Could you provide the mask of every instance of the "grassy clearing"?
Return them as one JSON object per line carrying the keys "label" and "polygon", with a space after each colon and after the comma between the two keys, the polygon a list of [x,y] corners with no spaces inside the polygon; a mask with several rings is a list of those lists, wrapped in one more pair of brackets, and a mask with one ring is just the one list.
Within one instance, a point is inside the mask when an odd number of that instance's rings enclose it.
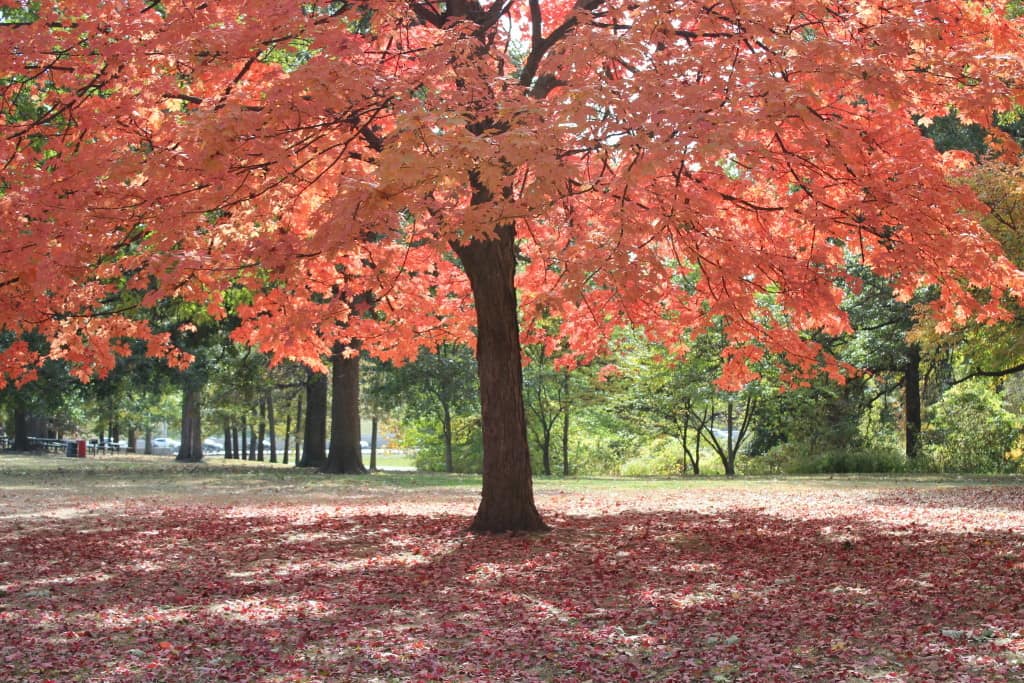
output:
{"label": "grassy clearing", "polygon": [[1024,591],[1024,489],[1016,479],[821,477],[774,479],[537,479],[537,503],[555,531],[546,535],[472,536],[465,531],[478,499],[479,477],[410,473],[337,478],[295,468],[216,460],[196,465],[180,465],[168,457],[110,456],[81,460],[52,456],[0,455],[0,654],[0,680],[81,682],[334,681],[783,681],[1024,681],[1024,609],[1017,597]]}
{"label": "grassy clearing", "polygon": [[[172,456],[102,455],[82,459],[51,455],[0,454],[0,495],[18,495],[20,505],[47,505],[55,499],[80,502],[103,502],[151,499],[172,503],[184,497],[213,504],[231,504],[287,502],[317,502],[371,496],[386,498],[446,496],[453,501],[467,499],[470,505],[464,512],[471,515],[481,484],[480,475],[469,475],[385,470],[363,477],[329,476],[310,469],[284,465],[209,458],[198,464],[177,463]],[[1021,477],[977,477],[922,475],[838,475],[834,476],[812,476],[660,478],[593,477],[535,477],[535,493],[542,509],[550,499],[555,506],[560,498],[586,496],[636,501],[695,491],[728,491],[784,495],[788,491],[818,491],[860,489],[942,489],[979,486],[1021,486]],[[378,463],[381,468],[400,466],[402,455]]]}

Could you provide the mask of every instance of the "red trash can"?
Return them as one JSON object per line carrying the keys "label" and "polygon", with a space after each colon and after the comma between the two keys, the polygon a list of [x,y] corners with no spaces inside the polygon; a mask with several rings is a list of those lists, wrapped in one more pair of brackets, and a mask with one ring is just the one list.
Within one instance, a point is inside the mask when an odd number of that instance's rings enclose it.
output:
{"label": "red trash can", "polygon": [[81,458],[85,458],[87,451],[87,444],[85,440],[77,440],[77,456]]}

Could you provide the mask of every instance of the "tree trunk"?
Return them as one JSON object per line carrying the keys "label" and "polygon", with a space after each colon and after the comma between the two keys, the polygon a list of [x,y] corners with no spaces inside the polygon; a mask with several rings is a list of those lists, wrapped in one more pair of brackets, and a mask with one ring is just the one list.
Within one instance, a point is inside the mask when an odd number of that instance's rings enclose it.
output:
{"label": "tree trunk", "polygon": [[483,532],[530,531],[548,529],[535,507],[532,488],[532,476],[522,390],[522,370],[515,285],[515,265],[514,224],[503,224],[496,228],[494,238],[452,245],[464,268],[472,288],[477,318],[477,353],[483,428],[483,480],[480,506],[471,525],[471,530]]}
{"label": "tree trunk", "polygon": [[291,431],[291,413],[286,413],[285,435],[283,447],[283,452],[282,463],[286,465],[289,464],[289,451]]}
{"label": "tree trunk", "polygon": [[367,471],[361,459],[359,397],[359,367],[360,361],[358,350],[350,358],[344,355],[345,347],[339,343],[333,349],[332,364],[331,442],[327,460],[322,469],[325,473],[340,474],[363,474]]}
{"label": "tree trunk", "polygon": [[904,373],[905,411],[905,436],[906,458],[910,461],[914,461],[921,450],[919,445],[922,422],[921,410],[920,373],[920,365],[921,361],[920,348],[917,344],[911,344],[908,349],[908,358]]}
{"label": "tree trunk", "polygon": [[234,456],[232,447],[231,436],[231,427],[229,418],[224,418],[223,422],[224,438],[224,455],[225,459],[233,459]]}
{"label": "tree trunk", "polygon": [[445,401],[442,406],[443,411],[442,416],[442,424],[444,447],[445,469],[447,473],[454,473],[453,448],[453,432],[450,405]]}
{"label": "tree trunk", "polygon": [[176,460],[184,462],[200,462],[203,456],[202,449],[201,424],[200,416],[201,406],[201,386],[197,386],[190,382],[184,390],[182,404],[182,420],[181,441]]}
{"label": "tree trunk", "polygon": [[125,450],[126,452],[133,453],[136,451],[135,447],[137,436],[137,429],[134,424],[129,426],[127,441],[127,446]]}
{"label": "tree trunk", "polygon": [[21,407],[15,407],[14,412],[14,435],[13,450],[21,452],[26,452],[30,450],[30,446],[28,426],[28,415],[26,410]]}
{"label": "tree trunk", "polygon": [[232,446],[235,459],[242,459],[243,453],[240,449],[239,431],[237,426],[232,426],[231,431]]}
{"label": "tree trunk", "polygon": [[727,420],[726,424],[727,432],[727,440],[726,457],[723,462],[726,476],[731,477],[735,477],[735,466],[736,450],[738,446],[734,449],[733,438],[734,416],[734,402],[730,400],[727,404]]}
{"label": "tree trunk", "polygon": [[370,462],[370,472],[377,472],[377,464],[376,459],[379,419],[377,416],[373,416],[371,420]]}
{"label": "tree trunk", "polygon": [[267,392],[265,399],[267,411],[268,429],[269,445],[270,449],[269,458],[269,462],[273,463],[277,463],[276,432],[276,424],[272,394]]}
{"label": "tree trunk", "polygon": [[148,423],[146,424],[144,435],[144,454],[151,455],[153,451],[152,438],[152,426]]}
{"label": "tree trunk", "polygon": [[554,421],[550,424],[546,423],[542,425],[542,432],[543,436],[542,443],[542,458],[543,472],[545,476],[551,476],[551,458],[550,454]]}
{"label": "tree trunk", "polygon": [[257,446],[256,450],[257,454],[257,460],[261,462],[265,461],[264,448],[264,441],[266,434],[266,403],[264,398],[259,399],[258,412],[259,418],[257,436]]}
{"label": "tree trunk", "polygon": [[241,460],[249,460],[249,454],[248,423],[247,418],[244,414],[241,419],[241,425],[240,429],[241,437]]}
{"label": "tree trunk", "polygon": [[306,393],[306,415],[303,432],[302,457],[296,464],[301,467],[322,467],[326,461],[326,426],[328,383],[326,375],[319,373],[310,372],[307,382]]}
{"label": "tree trunk", "polygon": [[563,402],[562,427],[561,441],[562,443],[562,472],[563,476],[568,477],[570,472],[569,463],[569,439],[570,419],[569,386],[569,375],[567,371],[563,376],[562,396]]}
{"label": "tree trunk", "polygon": [[300,394],[297,401],[297,406],[295,428],[295,457],[294,459],[296,467],[301,465],[301,455],[304,444],[300,435],[300,429],[304,429],[303,412],[303,396]]}
{"label": "tree trunk", "polygon": [[255,461],[257,456],[257,447],[256,428],[255,423],[249,425],[249,461]]}

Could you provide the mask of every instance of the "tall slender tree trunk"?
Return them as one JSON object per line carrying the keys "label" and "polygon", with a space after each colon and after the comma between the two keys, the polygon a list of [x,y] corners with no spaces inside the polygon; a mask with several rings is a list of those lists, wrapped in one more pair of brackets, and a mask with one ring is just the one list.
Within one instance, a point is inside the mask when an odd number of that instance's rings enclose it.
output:
{"label": "tall slender tree trunk", "polygon": [[[453,244],[471,284],[477,316],[477,353],[483,428],[483,478],[481,502],[471,526],[474,531],[491,532],[546,530],[548,528],[535,507],[522,390],[522,370],[515,282],[514,224],[503,224],[496,227],[494,238]],[[473,198],[479,203],[488,198],[482,196]]]}
{"label": "tall slender tree trunk", "polygon": [[257,445],[256,452],[258,461],[263,462],[265,459],[264,451],[265,453],[264,443],[266,432],[266,399],[261,397],[259,401],[258,410],[258,414],[259,418],[257,436]]}
{"label": "tall slender tree trunk", "polygon": [[734,403],[731,399],[727,404],[727,419],[726,423],[727,433],[726,457],[723,462],[726,476],[731,477],[735,477],[735,466],[736,450],[738,450],[738,443],[734,449],[733,437],[734,419]]}
{"label": "tall slender tree trunk", "polygon": [[563,376],[562,395],[563,406],[561,442],[562,448],[562,472],[563,476],[568,477],[570,472],[569,463],[569,445],[570,423],[569,381],[569,375],[566,371]]}
{"label": "tall slender tree trunk", "polygon": [[377,462],[376,458],[377,454],[377,443],[378,435],[379,419],[375,414],[371,419],[370,461],[370,472],[377,472]]}
{"label": "tall slender tree trunk", "polygon": [[554,422],[547,424],[545,420],[545,424],[542,424],[542,460],[543,472],[545,476],[551,476],[551,452],[552,434]]}
{"label": "tall slender tree trunk", "polygon": [[270,449],[269,458],[270,463],[277,463],[276,423],[274,409],[273,398],[272,393],[268,391],[265,398],[267,412],[269,447]]}
{"label": "tall slender tree trunk", "polygon": [[922,424],[922,404],[920,388],[920,366],[921,362],[920,347],[916,344],[911,344],[908,349],[908,356],[904,374],[905,412],[905,440],[906,456],[909,461],[915,460],[920,450],[920,436]]}
{"label": "tall slender tree trunk", "polygon": [[297,404],[295,430],[295,456],[294,460],[296,466],[300,466],[302,449],[304,444],[302,435],[304,430],[303,409],[303,397],[300,393],[298,397]]}
{"label": "tall slender tree trunk", "polygon": [[442,405],[442,424],[444,448],[445,470],[448,473],[454,473],[453,448],[453,431],[450,405],[446,401]]}
{"label": "tall slender tree trunk", "polygon": [[225,459],[233,459],[234,455],[232,447],[230,418],[225,417],[222,425],[224,432],[224,455]]}
{"label": "tall slender tree trunk", "polygon": [[282,463],[287,465],[289,462],[289,451],[291,432],[291,414],[286,412],[285,436],[284,439]]}
{"label": "tall slender tree trunk", "polygon": [[137,431],[137,427],[133,424],[129,426],[128,432],[126,452],[134,453],[136,449]]}
{"label": "tall slender tree trunk", "polygon": [[152,426],[148,423],[146,424],[144,435],[144,454],[151,455],[153,451],[153,445]]}
{"label": "tall slender tree trunk", "polygon": [[325,374],[310,372],[307,382],[306,395],[306,414],[303,432],[302,456],[297,465],[303,467],[322,467],[326,461],[326,432],[327,410],[328,380]]}
{"label": "tall slender tree trunk", "polygon": [[242,459],[243,453],[240,449],[240,444],[239,431],[238,427],[233,425],[231,429],[231,433],[232,447],[235,459]]}
{"label": "tall slender tree trunk", "polygon": [[241,435],[241,460],[249,460],[249,454],[248,423],[247,417],[243,414],[241,421],[240,431]]}
{"label": "tall slender tree trunk", "polygon": [[192,382],[188,382],[183,393],[182,408],[182,422],[181,441],[176,460],[186,462],[200,462],[203,456],[202,449],[201,424],[201,395],[202,387]]}
{"label": "tall slender tree trunk", "polygon": [[698,431],[695,442],[694,451],[694,456],[691,460],[692,471],[694,476],[700,476],[700,452],[701,436]]}
{"label": "tall slender tree trunk", "polygon": [[325,473],[342,474],[365,474],[367,471],[362,461],[360,443],[359,382],[359,370],[360,360],[358,351],[349,358],[344,355],[345,347],[337,342],[332,352],[332,373],[331,434],[330,447],[326,462],[322,469]]}

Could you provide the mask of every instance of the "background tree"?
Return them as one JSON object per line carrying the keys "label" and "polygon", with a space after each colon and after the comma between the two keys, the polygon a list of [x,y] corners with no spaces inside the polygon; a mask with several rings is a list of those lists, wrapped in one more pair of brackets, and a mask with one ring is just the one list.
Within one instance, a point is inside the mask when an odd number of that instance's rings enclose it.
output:
{"label": "background tree", "polygon": [[539,453],[541,470],[546,477],[552,475],[552,460],[556,447],[560,444],[563,457],[563,475],[567,475],[568,463],[568,437],[569,411],[571,402],[568,369],[556,369],[553,358],[546,356],[543,347],[527,347],[528,363],[524,369],[524,397],[527,414],[528,433],[535,453]]}
{"label": "background tree", "polygon": [[326,445],[328,402],[328,377],[320,372],[308,371],[305,386],[305,414],[303,422],[301,449],[301,457],[297,459],[296,465],[300,467],[310,467],[321,468],[326,462],[327,449]]}
{"label": "background tree", "polygon": [[[431,441],[429,433],[436,433],[441,446],[441,460],[444,472],[475,471],[479,468],[479,462],[473,462],[478,455],[470,445],[474,440],[475,417],[478,413],[476,367],[471,351],[464,346],[443,344],[434,352],[422,351],[415,361],[397,366],[387,364],[378,366],[370,390],[374,404],[400,408],[406,419],[421,423]],[[460,448],[460,457],[456,458],[457,427],[459,423],[470,426],[470,434]],[[433,469],[429,444],[420,463],[424,469]]]}
{"label": "background tree", "polygon": [[326,461],[322,468],[324,472],[333,473],[360,474],[366,473],[366,466],[362,463],[360,429],[360,353],[358,348],[345,347],[339,341],[332,350],[331,363],[331,439]]}

